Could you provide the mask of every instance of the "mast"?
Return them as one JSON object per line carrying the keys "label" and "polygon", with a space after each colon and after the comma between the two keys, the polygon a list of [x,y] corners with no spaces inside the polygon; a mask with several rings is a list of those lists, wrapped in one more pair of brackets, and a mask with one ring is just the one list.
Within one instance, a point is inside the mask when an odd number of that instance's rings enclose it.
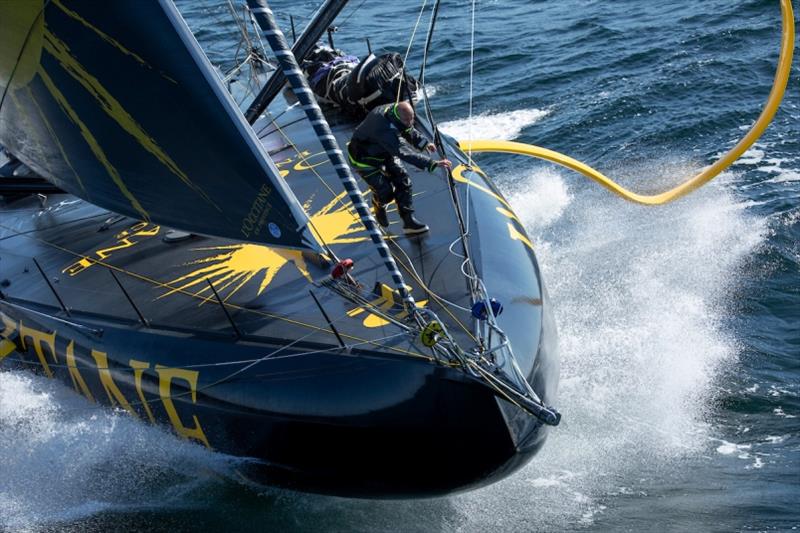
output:
{"label": "mast", "polygon": [[366,203],[338,144],[327,122],[318,105],[308,82],[276,21],[266,0],[248,0],[248,5],[256,17],[266,39],[278,59],[282,73],[288,80],[305,113],[348,194],[350,200],[367,230],[395,284],[396,289],[410,312],[417,309],[415,301],[408,291],[403,278],[390,252]]}
{"label": "mast", "polygon": [[[298,63],[302,61],[345,6],[349,0],[326,0],[316,15],[304,30],[300,37],[295,42],[291,50]],[[278,93],[286,80],[284,73],[280,69],[275,71],[248,108],[244,116],[252,125]],[[248,6],[253,13],[262,30],[266,30],[263,12],[258,10],[267,6],[266,0],[247,0]]]}

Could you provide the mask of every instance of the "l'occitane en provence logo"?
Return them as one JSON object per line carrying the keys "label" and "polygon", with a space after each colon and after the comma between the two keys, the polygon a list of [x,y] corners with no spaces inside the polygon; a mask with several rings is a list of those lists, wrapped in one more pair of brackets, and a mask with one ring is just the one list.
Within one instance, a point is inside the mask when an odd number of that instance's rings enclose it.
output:
{"label": "l'occitane en provence logo", "polygon": [[[305,278],[311,279],[301,252],[297,251],[246,243],[221,246],[198,248],[194,251],[211,252],[206,256],[186,264],[200,266],[191,272],[168,282],[172,289],[158,298],[162,298],[178,292],[191,291],[197,296],[210,292],[209,281],[225,301],[251,282],[258,282],[257,295],[261,295],[284,267],[291,263]],[[351,207],[342,201],[347,192],[343,192],[318,211],[310,215],[312,233],[321,241],[331,245],[361,242],[368,238],[364,233],[359,219]],[[313,197],[304,204],[304,209],[308,212],[313,201]]]}

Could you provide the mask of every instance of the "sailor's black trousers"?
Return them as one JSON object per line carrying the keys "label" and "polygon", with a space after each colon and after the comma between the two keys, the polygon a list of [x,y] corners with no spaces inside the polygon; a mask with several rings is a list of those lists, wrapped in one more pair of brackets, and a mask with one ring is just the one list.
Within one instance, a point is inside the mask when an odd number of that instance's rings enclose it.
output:
{"label": "sailor's black trousers", "polygon": [[401,214],[408,214],[413,213],[412,194],[412,185],[411,180],[401,161],[396,157],[386,158],[382,166],[375,168],[361,168],[357,169],[360,176],[366,181],[379,204],[384,206],[391,202],[395,201]]}

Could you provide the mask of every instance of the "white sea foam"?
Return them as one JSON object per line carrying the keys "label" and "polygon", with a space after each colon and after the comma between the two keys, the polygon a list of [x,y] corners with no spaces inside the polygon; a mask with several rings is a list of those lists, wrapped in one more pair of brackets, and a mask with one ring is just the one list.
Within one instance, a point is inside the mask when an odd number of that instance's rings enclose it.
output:
{"label": "white sea foam", "polygon": [[432,98],[437,94],[438,90],[438,86],[436,85],[426,84],[425,87],[425,93],[421,92],[420,90],[419,95],[422,99],[425,96],[429,97],[427,98]]}
{"label": "white sea foam", "polygon": [[[722,443],[716,448],[717,452],[723,455],[730,455],[737,454],[741,457],[743,454],[747,454],[747,451],[751,449],[753,445],[747,444],[738,444],[722,440],[718,441]],[[746,455],[746,459],[750,455]]]}
{"label": "white sea foam", "polygon": [[440,128],[446,133],[460,140],[472,138],[477,139],[510,140],[518,137],[522,130],[534,124],[549,114],[548,110],[531,108],[499,113],[484,113],[475,115],[470,119],[462,119],[445,122],[440,124]]}
{"label": "white sea foam", "polygon": [[736,160],[735,165],[755,165],[759,163],[764,160],[765,155],[765,151],[757,147],[758,145],[750,148],[746,151]]}
{"label": "white sea foam", "polygon": [[212,484],[218,476],[227,476],[230,459],[178,439],[160,429],[146,426],[124,414],[117,414],[90,403],[56,381],[19,372],[0,372],[0,530],[16,530],[56,522],[74,520],[106,510],[124,508],[184,506],[191,501],[184,496],[198,478]]}
{"label": "white sea foam", "polygon": [[783,409],[783,408],[779,406],[778,408],[773,409],[773,414],[774,414],[779,417],[789,419],[796,418],[796,415],[791,414],[787,414]]}
{"label": "white sea foam", "polygon": [[[703,455],[713,431],[704,418],[714,392],[713,381],[722,367],[736,359],[736,342],[719,326],[726,309],[725,295],[745,257],[766,238],[765,221],[753,217],[725,189],[725,181],[714,183],[675,204],[657,208],[639,206],[625,202],[563,171],[537,169],[505,178],[517,184],[506,194],[527,228],[539,256],[559,327],[562,368],[560,400],[556,403],[565,417],[541,452],[523,472],[497,484],[455,499],[470,523],[463,530],[489,530],[499,515],[510,529],[558,530],[570,524],[597,522],[606,496],[618,493],[616,480],[669,475],[686,463],[679,459]],[[750,454],[746,448],[718,443],[718,453]],[[691,175],[691,169],[678,169],[680,174]],[[569,477],[558,477],[565,470],[571,473]]]}
{"label": "white sea foam", "polygon": [[[562,361],[561,398],[556,404],[565,417],[539,455],[517,475],[484,489],[450,498],[412,502],[367,502],[294,495],[273,501],[270,511],[320,518],[336,513],[365,530],[388,530],[395,524],[417,524],[426,531],[431,520],[446,530],[559,530],[595,523],[607,514],[606,500],[621,493],[620,482],[624,479],[626,492],[645,498],[647,488],[638,484],[643,477],[657,479],[686,468],[680,458],[701,456],[704,451],[750,456],[753,469],[764,463],[749,450],[715,440],[705,417],[719,368],[736,357],[736,344],[718,324],[726,311],[724,296],[743,258],[763,241],[765,222],[752,216],[725,189],[725,182],[712,183],[676,204],[655,209],[629,204],[561,170],[535,168],[499,178],[500,183],[516,183],[504,190],[533,239],[559,326]],[[84,409],[92,406],[58,383],[20,373],[0,373],[0,530],[78,518],[107,509],[192,506],[196,495],[228,475],[229,459],[178,440],[167,433],[105,410]],[[776,416],[789,416],[778,408]]]}
{"label": "white sea foam", "polygon": [[[791,168],[786,168],[786,165],[793,165],[794,161],[788,159],[775,157],[767,157],[766,152],[771,150],[772,144],[765,145],[757,144],[750,148],[738,159],[734,163],[734,168],[741,166],[755,167],[755,170],[773,175],[759,183],[788,183],[800,181],[800,172]],[[722,156],[720,152],[717,157]]]}
{"label": "white sea foam", "polygon": [[514,206],[521,221],[529,231],[539,232],[553,223],[563,216],[565,210],[572,200],[572,196],[565,181],[559,173],[552,169],[542,169],[536,173],[532,179],[526,181],[524,185],[510,191],[509,197],[511,202]]}

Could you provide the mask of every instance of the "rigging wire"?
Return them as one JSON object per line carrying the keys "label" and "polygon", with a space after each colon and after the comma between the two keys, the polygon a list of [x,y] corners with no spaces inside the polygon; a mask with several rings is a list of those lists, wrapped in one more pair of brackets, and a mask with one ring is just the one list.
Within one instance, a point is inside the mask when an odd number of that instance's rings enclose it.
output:
{"label": "rigging wire", "polygon": [[[475,291],[478,279],[468,254],[469,216],[466,222],[462,217],[461,210],[451,173],[447,173],[453,197],[454,205],[459,220],[460,230],[459,236],[451,242],[448,248],[450,253],[463,260],[460,269],[463,275],[471,281],[470,288],[474,300],[478,298]],[[434,133],[435,142],[443,158],[448,157],[436,122],[433,116],[424,80],[427,61],[439,8],[440,0],[436,0],[430,20],[426,42],[423,55],[423,60],[420,70],[420,80],[425,102],[425,111]],[[472,6],[472,36],[471,34],[469,108],[470,118],[468,122],[471,128],[472,101],[473,91],[472,79],[473,77],[474,47],[474,0]],[[464,255],[457,253],[453,248],[458,241],[462,243]],[[469,188],[466,195],[467,207],[467,213],[469,213]],[[472,273],[466,271],[467,266]]]}
{"label": "rigging wire", "polygon": [[[88,261],[92,263],[127,275],[142,282],[200,300],[204,303],[218,303],[214,296],[204,296],[154,279],[142,274],[137,273],[91,257],[86,256],[43,238],[20,232],[13,228],[0,223],[1,228],[68,254]],[[311,329],[329,335],[333,335],[329,328],[321,327],[282,315],[225,302],[223,305],[243,313],[249,313],[259,316],[279,320],[300,327]],[[403,354],[430,360],[429,356],[396,347],[385,347],[392,351]],[[343,336],[353,340],[368,342],[368,340],[349,334],[342,333]]]}
{"label": "rigging wire", "polygon": [[[273,356],[284,348],[283,347],[257,359],[246,360],[221,363],[214,363],[182,366],[181,368],[205,368],[209,367],[251,363],[246,367],[230,374],[214,382],[197,387],[194,391],[190,390],[180,393],[170,395],[171,399],[192,396],[229,381],[236,375],[260,362],[271,360],[279,360],[310,355],[316,355],[343,351],[342,347],[336,346],[329,348],[275,357]],[[349,348],[371,344],[387,347],[377,341],[386,341],[405,334],[405,331],[380,338],[349,345]],[[64,412],[77,412],[108,408],[107,405],[98,404],[82,407],[66,408],[60,409]],[[163,401],[160,396],[157,398],[131,401],[127,403],[131,407],[154,403]],[[12,360],[17,363],[36,366],[42,366],[41,362],[18,359]],[[49,368],[73,368],[68,365],[47,363]],[[123,367],[114,369],[114,372],[129,370]],[[258,379],[264,377],[264,373],[249,379]],[[130,371],[136,371],[132,367]]]}
{"label": "rigging wire", "polygon": [[[469,330],[442,302],[446,303],[461,310],[471,312],[470,310],[451,302],[437,294],[425,284],[422,278],[413,266],[413,262],[402,247],[391,238],[385,239],[402,252],[408,262],[408,266],[401,260],[397,261],[419,284],[423,289],[438,301],[445,310],[468,335],[477,341]],[[330,186],[320,174],[316,170],[315,165],[310,165],[297,146],[272,116],[268,110],[267,112],[274,126],[284,139],[295,151],[297,155],[301,160],[317,178],[330,192],[334,200],[335,200],[350,213],[352,214],[352,210],[334,190]],[[382,227],[381,230],[386,237],[392,237]],[[368,302],[363,307],[376,307]],[[356,223],[359,219],[353,214],[353,219]],[[392,253],[393,257],[398,258],[396,254]]]}
{"label": "rigging wire", "polygon": [[[471,26],[470,49],[469,78],[469,89],[468,126],[471,137],[473,125],[473,89],[474,67],[474,45],[475,23],[475,4],[476,0],[471,0]],[[467,239],[470,233],[471,204],[470,199],[471,187],[467,187],[465,194],[465,232],[462,238]],[[472,153],[470,149],[467,154],[468,156],[468,162],[470,167],[474,166],[472,159]],[[465,263],[469,261],[469,257],[464,257]],[[475,280],[473,276],[467,276],[474,282]],[[462,265],[462,272],[466,273],[464,270],[464,263]],[[465,239],[465,246],[468,244]],[[474,276],[474,268],[472,268],[472,270]]]}
{"label": "rigging wire", "polygon": [[[468,120],[468,130],[471,139],[472,137],[473,119],[473,90],[474,68],[474,53],[475,31],[475,6],[476,0],[471,0],[471,26],[470,49],[469,78],[469,97]],[[469,165],[473,167],[472,154],[471,149],[467,151]],[[469,220],[469,203],[467,203],[467,220]],[[466,194],[469,195],[469,188]],[[466,229],[470,229],[468,225]]]}
{"label": "rigging wire", "polygon": [[[414,39],[421,21],[422,16],[424,13],[425,8],[427,4],[427,0],[423,0],[421,7],[406,50],[403,61],[403,66],[405,66],[413,44]],[[405,80],[405,76],[400,76],[395,104],[398,104],[400,101],[400,97],[402,90],[403,83]]]}
{"label": "rigging wire", "polygon": [[348,14],[348,16],[338,25],[341,27],[345,25],[356,12],[365,4],[367,0],[362,0],[360,4],[352,11]]}

